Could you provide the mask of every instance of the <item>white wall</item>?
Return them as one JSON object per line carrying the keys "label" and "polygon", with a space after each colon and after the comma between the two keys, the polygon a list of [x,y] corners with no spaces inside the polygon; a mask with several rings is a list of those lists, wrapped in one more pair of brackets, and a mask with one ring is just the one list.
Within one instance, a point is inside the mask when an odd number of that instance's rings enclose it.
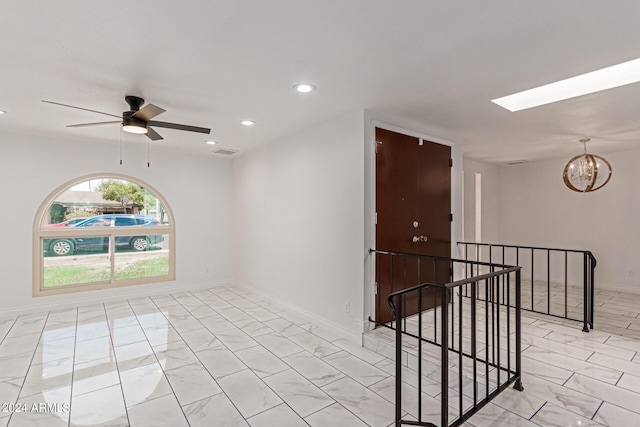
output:
{"label": "white wall", "polygon": [[[0,203],[2,238],[0,249],[0,313],[10,309],[35,308],[58,304],[70,305],[83,301],[100,300],[163,289],[200,284],[212,284],[231,281],[233,277],[232,230],[233,225],[232,202],[232,162],[228,159],[184,155],[151,149],[151,167],[147,168],[147,143],[124,143],[124,166],[119,166],[119,145],[86,140],[65,140],[5,133],[0,133]],[[176,281],[150,285],[133,286],[117,289],[32,298],[32,231],[36,212],[45,198],[59,186],[78,177],[99,172],[125,174],[146,182],[164,196],[174,212],[176,229]]]}
{"label": "white wall", "polygon": [[498,214],[498,186],[499,174],[498,167],[494,165],[479,162],[468,159],[464,159],[463,165],[464,175],[464,232],[465,240],[471,242],[475,241],[475,174],[480,173],[482,177],[481,200],[482,207],[481,212],[482,242],[491,243],[497,243],[499,239]]}
{"label": "white wall", "polygon": [[613,172],[611,181],[602,189],[586,194],[573,192],[564,185],[562,178],[562,170],[568,159],[559,159],[534,162],[523,165],[499,167],[499,235],[504,242],[540,246],[591,250],[598,261],[595,276],[597,289],[622,289],[639,292],[638,279],[640,272],[640,194],[637,185],[640,181],[640,150],[627,152],[609,153],[603,156],[612,164]]}
{"label": "white wall", "polygon": [[[363,215],[364,173],[363,116],[361,112],[349,114],[244,154],[234,160],[236,271],[238,283],[295,307],[347,333],[353,333],[363,313],[362,288],[363,284]],[[350,303],[350,313],[344,313],[344,303]]]}

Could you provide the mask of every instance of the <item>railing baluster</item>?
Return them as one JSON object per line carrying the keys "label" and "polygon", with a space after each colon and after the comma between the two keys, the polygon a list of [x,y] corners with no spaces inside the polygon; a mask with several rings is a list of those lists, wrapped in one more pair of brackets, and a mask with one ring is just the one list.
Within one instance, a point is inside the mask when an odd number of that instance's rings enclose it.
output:
{"label": "railing baluster", "polygon": [[422,303],[423,287],[418,292],[418,304],[419,308],[418,315],[418,421],[422,423],[422,356],[422,347],[423,343],[422,332]]}
{"label": "railing baluster", "polygon": [[[407,288],[407,256],[402,256],[403,262],[403,284],[402,288],[405,289]],[[402,321],[404,324],[404,329],[407,330],[407,319],[405,315],[402,319]],[[406,296],[405,299],[404,303],[406,308]]]}
{"label": "railing baluster", "polygon": [[489,264],[493,263],[492,262],[492,250],[493,246],[490,244],[489,246],[488,244],[489,252]]}
{"label": "railing baluster", "polygon": [[594,324],[594,299],[595,277],[595,272],[596,262],[595,258],[589,251],[590,276],[589,284],[591,296],[590,301],[590,325],[593,330]]}
{"label": "railing baluster", "polygon": [[448,339],[448,304],[444,301],[446,301],[448,289],[444,286],[441,290],[441,299],[443,302],[441,306],[442,326],[441,361],[441,426],[448,426],[448,386],[449,382],[448,377],[448,354],[449,350]]}
{"label": "railing baluster", "polygon": [[500,310],[499,306],[500,296],[500,276],[496,276],[496,301],[493,306],[497,306],[496,308],[497,312],[496,325],[497,336],[496,338],[497,348],[496,352],[497,356],[497,383],[499,388],[501,383],[500,380],[500,372],[501,368],[500,355]]}
{"label": "railing baluster", "polygon": [[[423,339],[422,335],[423,331],[423,323],[422,319],[423,313],[423,288],[420,288],[418,292],[418,422],[422,422],[422,351]],[[422,284],[421,277],[421,257],[417,257],[417,264],[418,269],[417,273],[418,279],[418,284]]]}
{"label": "railing baluster", "polygon": [[547,250],[547,314],[551,314],[550,305],[551,296],[550,285],[551,281],[550,274],[550,250]]}
{"label": "railing baluster", "polygon": [[588,321],[589,307],[588,297],[589,293],[588,288],[588,281],[587,276],[588,272],[587,259],[587,254],[588,253],[584,252],[583,257],[583,287],[584,293],[583,297],[584,313],[583,332],[589,332]]}
{"label": "railing baluster", "polygon": [[490,361],[489,352],[489,307],[488,305],[489,301],[489,297],[488,293],[489,289],[489,279],[485,279],[484,288],[485,286],[485,380],[486,386],[485,397],[489,396],[489,359]]}
{"label": "railing baluster", "polygon": [[459,291],[458,296],[458,308],[459,312],[458,315],[460,324],[458,329],[459,339],[458,338],[459,346],[458,368],[459,398],[459,417],[461,418],[463,415],[463,411],[464,407],[463,402],[463,329],[462,325],[463,319],[463,312],[462,295]]}
{"label": "railing baluster", "polygon": [[404,311],[403,310],[403,315],[397,322],[397,328],[402,330],[402,325],[404,325],[404,330],[406,333],[407,329],[407,318],[406,313],[407,311],[406,294],[403,294],[402,296]]}
{"label": "railing baluster", "polygon": [[534,250],[532,247],[531,252],[531,311],[535,310],[534,309],[534,276],[535,272],[534,263]]}
{"label": "railing baluster", "polygon": [[[511,348],[510,344],[511,340],[511,332],[510,327],[511,323],[510,320],[510,308],[512,307],[508,303],[506,307],[507,317],[507,356],[507,380],[511,380]],[[506,277],[507,285],[506,287],[507,291],[507,299],[510,300],[510,288],[511,286],[510,281],[511,275],[507,273]]]}
{"label": "railing baluster", "polygon": [[476,342],[477,340],[476,331],[477,327],[476,316],[477,290],[478,282],[476,281],[471,283],[471,356],[473,360],[473,397],[474,401],[473,406],[476,406],[478,401],[477,390],[478,385],[477,376],[477,346]]}
{"label": "railing baluster", "polygon": [[[502,255],[501,264],[505,265],[505,259],[504,261],[505,255],[505,248],[506,247],[502,246]],[[503,302],[502,300],[503,305],[505,304],[504,301],[504,297],[505,299],[506,291],[505,293],[503,289]],[[507,306],[509,303],[510,302],[507,302]],[[504,287],[504,283],[503,281],[503,285]]]}
{"label": "railing baluster", "polygon": [[[467,278],[469,277],[469,273],[468,254],[468,245],[469,244],[465,243],[465,278]],[[465,296],[468,296],[468,288],[466,288],[465,291]]]}
{"label": "railing baluster", "polygon": [[[437,326],[438,322],[437,315],[437,306],[438,308],[437,299],[437,292],[432,288],[433,301],[434,313],[434,342],[438,343],[437,342]],[[433,260],[434,267],[433,268],[433,281],[435,284],[437,278],[436,273],[436,262],[437,261]],[[446,337],[445,338],[441,337],[441,341],[443,342]]]}
{"label": "railing baluster", "polygon": [[379,316],[381,316],[382,305],[381,302],[382,298],[380,290],[381,278],[381,264],[380,259],[382,254],[376,252],[376,271],[377,269],[376,278],[376,306],[375,319],[378,323],[380,320]]}
{"label": "railing baluster", "polygon": [[515,265],[518,266],[520,265],[519,260],[519,249],[517,246],[516,251],[516,261]]}
{"label": "railing baluster", "polygon": [[[390,265],[390,269],[389,267],[390,273],[390,294],[394,293],[394,277],[393,270],[394,260],[394,256],[395,255],[391,254],[389,259]],[[392,318],[391,321],[391,327],[393,327],[394,323],[393,323],[395,319],[395,322],[396,326],[398,326],[398,324],[397,319]]]}
{"label": "railing baluster", "polygon": [[516,319],[516,337],[517,335],[516,344],[516,374],[517,378],[516,382],[514,386],[517,390],[522,391],[523,389],[521,378],[522,371],[521,366],[521,351],[522,353],[521,344],[521,309],[521,270],[517,269],[516,272],[516,307],[515,311]]}
{"label": "railing baluster", "polygon": [[[454,334],[455,328],[454,316],[455,310],[455,299],[452,293],[448,293],[447,296],[448,300],[450,297],[451,301],[451,335],[452,349],[455,349],[455,338]],[[459,350],[461,351],[461,347]]]}
{"label": "railing baluster", "polygon": [[495,338],[496,340],[495,327],[495,311],[496,305],[494,300],[495,296],[494,289],[496,284],[495,281],[496,277],[491,277],[490,282],[490,299],[491,321],[491,350],[492,348],[491,354],[492,358],[491,360],[493,365],[495,365],[496,359],[496,345]]}
{"label": "railing baluster", "polygon": [[396,388],[395,392],[396,404],[396,412],[395,416],[396,420],[396,427],[401,427],[402,412],[402,333],[398,319],[403,317],[404,313],[402,298],[398,297],[396,300],[396,311],[395,315],[396,319],[396,342],[396,347],[395,351],[396,355]]}
{"label": "railing baluster", "polygon": [[569,317],[568,316],[568,251],[564,251],[565,257],[565,272],[564,276],[565,296],[565,318]]}

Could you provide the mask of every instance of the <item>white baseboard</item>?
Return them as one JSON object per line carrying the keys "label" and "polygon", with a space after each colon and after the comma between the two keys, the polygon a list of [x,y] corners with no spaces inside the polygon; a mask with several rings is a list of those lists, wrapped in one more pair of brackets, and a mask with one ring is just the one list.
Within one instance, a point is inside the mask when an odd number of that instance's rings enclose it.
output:
{"label": "white baseboard", "polygon": [[599,290],[603,290],[617,292],[622,292],[636,294],[640,294],[640,287],[632,285],[624,285],[606,282],[599,282],[596,277],[595,286],[596,295]]}
{"label": "white baseboard", "polygon": [[191,283],[177,285],[175,282],[165,282],[159,283],[151,288],[147,285],[143,285],[145,289],[140,289],[140,286],[131,286],[124,288],[118,288],[116,293],[110,292],[114,289],[108,289],[100,291],[87,292],[91,295],[82,295],[82,293],[64,295],[65,301],[51,301],[39,302],[43,299],[52,298],[60,299],[59,296],[34,298],[35,303],[25,306],[2,309],[0,309],[0,318],[8,317],[52,311],[69,309],[85,305],[99,304],[141,297],[165,294],[172,292],[179,292],[197,289],[225,286],[233,286],[232,280],[220,280],[222,281]]}
{"label": "white baseboard", "polygon": [[253,287],[242,284],[237,284],[236,286],[251,292],[267,300],[277,306],[291,311],[318,326],[324,328],[333,333],[351,342],[361,346],[362,344],[362,333],[364,326],[359,324],[364,322],[358,321],[353,330],[349,330],[325,318],[316,315],[284,301]]}

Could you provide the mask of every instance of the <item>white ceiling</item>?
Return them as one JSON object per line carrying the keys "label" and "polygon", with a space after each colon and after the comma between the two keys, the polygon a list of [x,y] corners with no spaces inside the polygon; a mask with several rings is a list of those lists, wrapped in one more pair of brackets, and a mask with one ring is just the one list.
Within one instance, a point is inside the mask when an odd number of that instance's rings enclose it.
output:
{"label": "white ceiling", "polygon": [[[494,98],[640,57],[640,1],[568,0],[473,0],[439,1],[417,0],[235,0],[41,1],[5,0],[0,11],[0,109],[10,113],[0,117],[0,126],[8,130],[44,136],[63,135],[70,138],[121,140],[119,125],[66,129],[67,124],[113,120],[106,116],[42,103],[43,99],[118,114],[128,109],[123,97],[133,93],[168,111],[156,119],[210,128],[220,147],[245,151],[356,109],[371,109],[430,125],[443,138],[463,143],[465,157],[497,163],[520,159],[532,160],[573,155],[580,151],[579,137],[592,137],[591,151],[602,153],[640,148],[640,83],[511,114],[489,101]],[[208,155],[212,148],[204,144],[205,135],[155,128],[165,139],[153,145]],[[291,86],[302,81],[316,84],[318,91],[304,95],[296,93]],[[122,140],[146,144],[147,138],[124,133]],[[253,128],[244,128],[237,122],[247,117],[257,122]]]}

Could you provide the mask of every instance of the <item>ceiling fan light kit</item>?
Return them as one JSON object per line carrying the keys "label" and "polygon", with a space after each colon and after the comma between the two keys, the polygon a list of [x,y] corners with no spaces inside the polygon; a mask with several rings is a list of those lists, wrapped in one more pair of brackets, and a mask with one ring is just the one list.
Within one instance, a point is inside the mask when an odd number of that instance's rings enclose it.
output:
{"label": "ceiling fan light kit", "polygon": [[147,134],[148,132],[147,128],[143,126],[139,125],[131,124],[123,124],[122,129],[126,132],[134,134]]}
{"label": "ceiling fan light kit", "polygon": [[122,130],[129,133],[138,134],[148,134],[147,123],[143,120],[135,118],[131,112],[126,112],[123,117]]}
{"label": "ceiling fan light kit", "polygon": [[590,141],[590,138],[583,138],[578,141],[583,144],[584,150],[583,154],[572,157],[563,169],[563,179],[566,186],[573,191],[585,193],[595,191],[605,186],[611,178],[612,174],[612,168],[610,163],[605,159],[598,155],[588,154],[586,147],[586,143]]}

